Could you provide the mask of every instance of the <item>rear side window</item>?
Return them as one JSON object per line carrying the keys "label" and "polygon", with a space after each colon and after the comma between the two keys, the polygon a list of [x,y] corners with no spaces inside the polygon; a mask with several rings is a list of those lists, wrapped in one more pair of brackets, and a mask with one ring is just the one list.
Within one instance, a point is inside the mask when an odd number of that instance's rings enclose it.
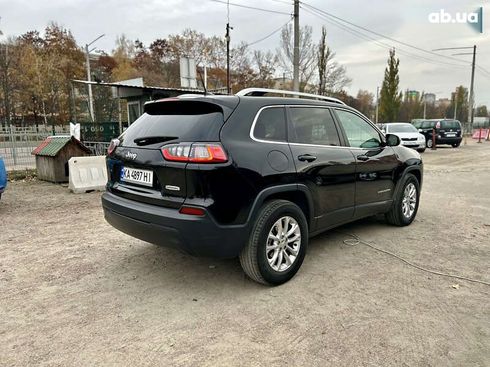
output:
{"label": "rear side window", "polygon": [[272,108],[267,108],[261,111],[258,117],[254,127],[253,136],[258,139],[272,141],[286,141],[286,128],[285,109],[282,107],[270,107]]}
{"label": "rear side window", "polygon": [[178,101],[174,102],[164,102],[156,104],[147,108],[145,113],[139,118],[128,128],[120,139],[123,146],[141,146],[138,142],[146,138],[146,142],[158,144],[172,140],[189,142],[198,141],[218,141],[220,129],[224,123],[223,114],[220,107],[214,104],[194,101]]}
{"label": "rear side window", "polygon": [[324,145],[331,145],[336,146],[340,145],[340,139],[330,111],[325,108],[303,107],[291,107],[290,110],[292,129],[290,138],[290,142],[305,144]]}

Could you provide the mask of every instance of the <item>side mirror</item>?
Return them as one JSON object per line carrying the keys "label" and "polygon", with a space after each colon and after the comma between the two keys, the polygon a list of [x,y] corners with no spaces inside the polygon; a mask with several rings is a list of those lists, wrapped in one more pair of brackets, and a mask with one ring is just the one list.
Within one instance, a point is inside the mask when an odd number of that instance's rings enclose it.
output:
{"label": "side mirror", "polygon": [[392,134],[387,134],[386,137],[386,145],[389,146],[398,146],[401,142],[400,138],[396,135]]}

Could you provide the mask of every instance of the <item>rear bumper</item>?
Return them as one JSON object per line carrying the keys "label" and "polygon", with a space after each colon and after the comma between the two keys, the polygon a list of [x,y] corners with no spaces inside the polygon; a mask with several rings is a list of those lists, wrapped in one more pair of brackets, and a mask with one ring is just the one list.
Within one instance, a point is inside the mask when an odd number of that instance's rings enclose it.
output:
{"label": "rear bumper", "polygon": [[244,246],[248,237],[248,227],[244,225],[220,225],[207,213],[203,217],[181,214],[176,210],[138,202],[117,196],[109,192],[105,192],[102,196],[102,202],[105,219],[115,228],[138,239],[158,245],[176,248],[191,255],[218,258],[230,258],[237,257]]}
{"label": "rear bumper", "polygon": [[442,138],[437,138],[436,140],[436,144],[452,144],[459,143],[462,141],[462,137],[446,137]]}

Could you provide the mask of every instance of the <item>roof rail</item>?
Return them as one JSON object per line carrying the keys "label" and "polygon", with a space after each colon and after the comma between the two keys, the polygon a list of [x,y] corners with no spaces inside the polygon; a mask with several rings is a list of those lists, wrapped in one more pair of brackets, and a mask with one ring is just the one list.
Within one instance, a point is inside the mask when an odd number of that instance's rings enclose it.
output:
{"label": "roof rail", "polygon": [[264,94],[271,93],[287,95],[323,100],[330,102],[346,105],[344,102],[336,98],[307,93],[294,91],[277,89],[261,88],[247,88],[243,89],[236,93],[237,96],[263,96]]}

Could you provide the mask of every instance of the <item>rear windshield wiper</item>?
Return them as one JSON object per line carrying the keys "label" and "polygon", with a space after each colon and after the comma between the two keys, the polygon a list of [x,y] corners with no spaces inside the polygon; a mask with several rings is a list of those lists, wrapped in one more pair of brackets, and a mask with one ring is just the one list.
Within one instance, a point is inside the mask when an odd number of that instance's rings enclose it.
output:
{"label": "rear windshield wiper", "polygon": [[172,136],[149,136],[147,137],[143,137],[134,139],[134,143],[135,143],[139,146],[141,146],[159,143],[164,142],[171,140],[178,139],[178,137]]}

